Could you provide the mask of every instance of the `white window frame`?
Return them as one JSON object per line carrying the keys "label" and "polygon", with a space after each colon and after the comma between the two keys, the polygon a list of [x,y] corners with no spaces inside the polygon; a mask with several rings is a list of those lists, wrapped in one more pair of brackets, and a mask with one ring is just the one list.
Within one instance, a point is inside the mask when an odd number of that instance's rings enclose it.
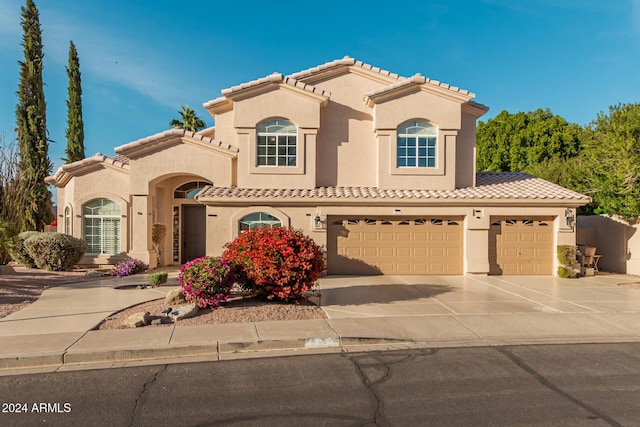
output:
{"label": "white window frame", "polygon": [[254,212],[243,216],[239,221],[239,232],[255,228],[266,227],[277,227],[282,226],[282,221],[278,218],[273,215],[269,214],[265,212]]}
{"label": "white window frame", "polygon": [[[121,205],[111,199],[101,198],[91,200],[83,205],[83,237],[87,244],[87,253],[92,255],[105,254],[114,255],[120,253],[121,243]],[[118,213],[104,214],[86,214],[87,209],[95,211],[105,207],[109,203],[114,204],[118,209]],[[102,202],[100,206],[89,206],[98,201]]]}
{"label": "white window frame", "polygon": [[396,152],[396,167],[400,169],[409,168],[423,168],[434,169],[438,168],[438,130],[436,126],[424,120],[415,119],[402,123],[397,129]]}
{"label": "white window frame", "polygon": [[298,130],[295,124],[283,118],[274,118],[263,121],[256,126],[256,166],[261,168],[266,167],[284,167],[293,168],[298,166],[298,151],[297,136]]}

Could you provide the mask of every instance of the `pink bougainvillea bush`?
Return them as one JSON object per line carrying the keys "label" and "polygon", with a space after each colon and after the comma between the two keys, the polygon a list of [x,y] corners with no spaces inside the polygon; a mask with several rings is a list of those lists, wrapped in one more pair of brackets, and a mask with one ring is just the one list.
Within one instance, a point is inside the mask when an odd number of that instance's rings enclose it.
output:
{"label": "pink bougainvillea bush", "polygon": [[288,227],[263,227],[244,231],[233,241],[225,245],[226,249],[223,256],[237,267],[237,280],[244,286],[251,289],[257,296],[262,298],[296,302],[306,300],[324,269],[324,259],[321,248],[310,238],[304,235],[301,231]]}
{"label": "pink bougainvillea bush", "polygon": [[231,294],[231,289],[235,281],[234,270],[232,264],[228,261],[222,258],[209,257],[205,256],[188,262],[181,267],[178,277],[178,281],[184,292],[186,299],[195,303],[201,308],[210,307],[216,307],[229,298]]}

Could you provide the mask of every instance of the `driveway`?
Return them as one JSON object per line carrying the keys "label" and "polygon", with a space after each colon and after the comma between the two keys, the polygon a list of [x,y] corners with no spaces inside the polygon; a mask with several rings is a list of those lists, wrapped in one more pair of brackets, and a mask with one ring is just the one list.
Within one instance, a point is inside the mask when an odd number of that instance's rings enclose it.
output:
{"label": "driveway", "polygon": [[581,313],[586,314],[609,313],[640,313],[640,290],[619,284],[640,282],[640,278],[635,276],[612,274],[600,274],[589,278],[571,279],[537,276],[328,276],[320,279],[321,298],[320,303],[331,319],[350,318],[365,318],[386,316],[465,315],[531,313]]}

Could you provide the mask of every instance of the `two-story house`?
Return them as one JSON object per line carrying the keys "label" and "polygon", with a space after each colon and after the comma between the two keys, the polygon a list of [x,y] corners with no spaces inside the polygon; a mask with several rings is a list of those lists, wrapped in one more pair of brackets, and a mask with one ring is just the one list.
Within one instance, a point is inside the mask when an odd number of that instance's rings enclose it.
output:
{"label": "two-story house", "polygon": [[347,57],[287,76],[277,73],[221,91],[223,96],[204,103],[216,126],[197,133],[173,129],[115,148],[115,156],[98,155],[63,166],[47,181],[58,187],[58,230],[85,239],[90,247],[82,263],[109,264],[129,255],[155,266],[158,261],[152,240],[153,223],[165,224],[168,234],[159,249],[161,265],[178,264],[202,255],[221,255],[225,245],[245,229],[263,226],[290,226],[301,229],[327,250],[328,274],[556,274],[556,245],[575,243],[575,208],[588,202],[590,198],[523,173],[475,173],[475,123],[489,108],[474,102],[474,93],[417,75],[406,78]]}

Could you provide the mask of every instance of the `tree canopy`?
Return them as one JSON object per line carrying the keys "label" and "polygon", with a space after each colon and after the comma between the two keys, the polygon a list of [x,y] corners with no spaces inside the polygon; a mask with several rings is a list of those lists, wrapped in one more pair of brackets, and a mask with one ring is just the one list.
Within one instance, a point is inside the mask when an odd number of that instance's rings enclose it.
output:
{"label": "tree canopy", "polygon": [[523,171],[528,167],[551,159],[558,158],[564,159],[575,156],[580,152],[580,126],[568,123],[563,117],[552,114],[549,109],[539,109],[529,113],[520,112],[513,114],[503,111],[494,118],[485,122],[479,122],[477,129],[477,170],[482,171]]}
{"label": "tree canopy", "polygon": [[85,158],[84,141],[84,127],[82,111],[82,92],[80,67],[77,50],[72,40],[70,42],[68,61],[68,65],[66,69],[68,77],[68,98],[66,102],[67,108],[67,127],[66,132],[67,145],[65,151],[66,157],[63,161],[70,163],[81,160]]}
{"label": "tree canopy", "polygon": [[589,168],[584,171],[586,179],[586,185],[592,189],[592,196],[598,207],[600,212],[615,213],[629,219],[637,218],[640,214],[640,104],[620,104],[610,107],[608,114],[601,112],[598,116],[589,126],[585,134],[584,164]]}
{"label": "tree canopy", "polygon": [[179,113],[180,118],[171,120],[170,125],[173,128],[178,128],[191,131],[196,132],[206,127],[206,123],[197,116],[194,110],[187,105],[183,105]]}
{"label": "tree canopy", "polygon": [[608,113],[600,112],[594,121],[584,128],[567,122],[561,116],[554,116],[549,110],[511,114],[505,111],[485,123],[479,123],[477,137],[477,169],[481,171],[523,171],[592,197],[593,202],[581,210],[585,213],[593,212],[619,215],[629,220],[636,220],[640,215],[640,103],[610,106]]}
{"label": "tree canopy", "polygon": [[17,138],[19,144],[21,176],[25,181],[26,203],[24,210],[23,221],[19,228],[25,230],[40,230],[54,218],[51,209],[51,195],[44,180],[51,173],[52,165],[48,156],[48,135],[46,121],[46,106],[44,94],[42,73],[43,69],[43,48],[38,10],[32,0],[26,0],[26,6],[21,7],[21,23],[23,31],[22,45],[24,49],[24,61],[19,61],[20,79],[17,92],[19,100],[16,110]]}

